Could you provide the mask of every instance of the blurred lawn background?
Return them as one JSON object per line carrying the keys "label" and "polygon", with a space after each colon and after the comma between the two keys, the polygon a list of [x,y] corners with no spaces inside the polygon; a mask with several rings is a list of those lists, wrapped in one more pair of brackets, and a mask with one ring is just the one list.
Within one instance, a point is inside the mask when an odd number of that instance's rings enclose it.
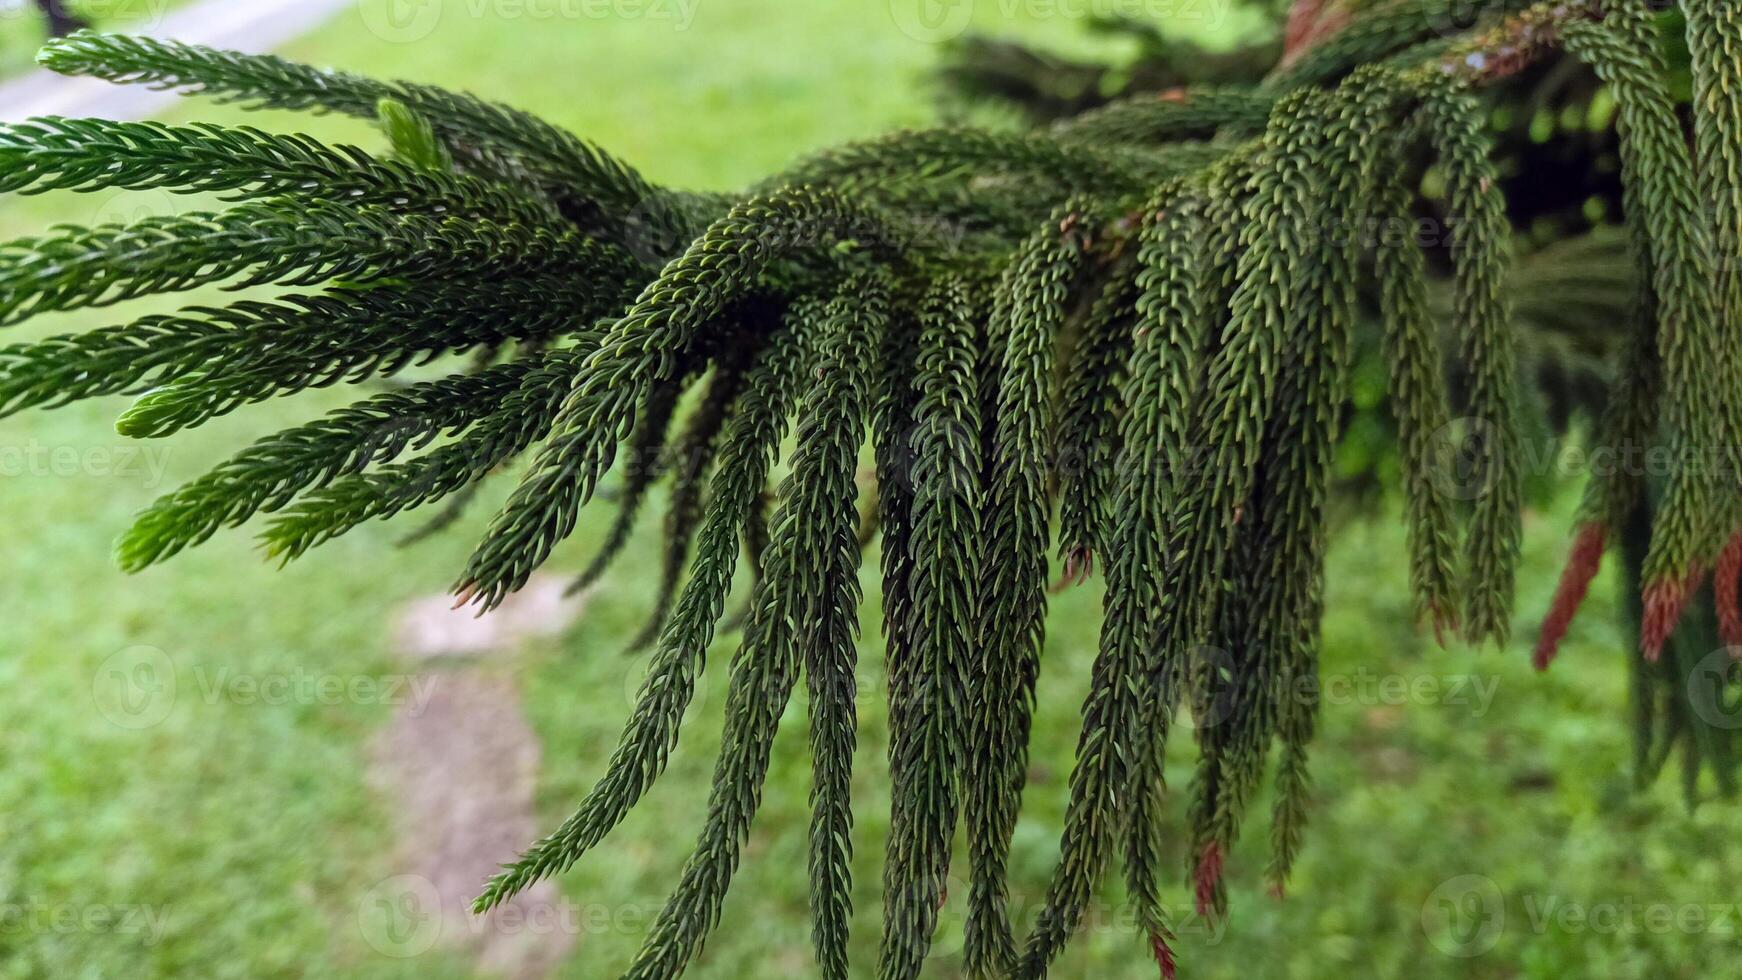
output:
{"label": "blurred lawn background", "polygon": [[[35,0],[0,0],[0,79],[30,67],[36,50],[47,35],[46,19],[41,14]],[[144,30],[170,10],[188,4],[191,0],[62,0],[62,8],[95,29],[119,32]]]}
{"label": "blurred lawn background", "polygon": [[[0,918],[0,978],[75,977],[470,977],[465,956],[442,949],[404,960],[378,954],[360,935],[358,902],[394,868],[389,806],[365,784],[365,747],[392,709],[374,704],[262,706],[181,696],[163,723],[140,731],[114,726],[93,706],[93,683],[107,657],[140,644],[165,650],[182,678],[233,673],[373,676],[403,671],[389,649],[392,614],[405,600],[445,590],[511,480],[498,477],[459,528],[407,551],[392,544],[417,518],[358,529],[281,572],[262,563],[247,531],[228,532],[161,568],[127,579],[110,562],[110,543],[138,509],[261,435],[351,400],[328,390],[253,407],[161,444],[133,474],[36,475],[9,470],[0,483],[0,519],[7,528],[0,596],[0,910],[146,906],[163,914],[156,941],[118,929],[61,929]],[[1324,657],[1330,692],[1313,758],[1319,798],[1303,859],[1284,903],[1264,894],[1268,799],[1261,800],[1230,863],[1233,918],[1222,928],[1182,920],[1179,951],[1187,978],[1742,976],[1736,805],[1710,802],[1689,815],[1671,782],[1632,794],[1623,643],[1614,627],[1613,582],[1605,575],[1553,673],[1536,677],[1524,647],[1552,589],[1568,528],[1570,499],[1529,519],[1516,648],[1501,652],[1439,648],[1409,627],[1403,535],[1394,514],[1340,532],[1331,559]],[[619,154],[655,180],[704,189],[738,188],[813,148],[934,119],[925,74],[939,50],[899,31],[884,1],[700,0],[691,17],[530,18],[525,6],[449,0],[433,33],[407,44],[377,37],[352,8],[284,52],[299,60],[462,88],[529,108]],[[510,669],[544,749],[539,824],[552,827],[601,773],[644,662],[618,652],[645,613],[658,563],[653,509],[633,545],[566,639],[535,643]],[[627,965],[680,867],[706,808],[732,634],[719,643],[669,773],[608,843],[560,879],[567,900],[611,912],[612,927],[582,934],[559,976],[610,977]],[[802,700],[794,700],[777,746],[765,801],[721,925],[691,976],[797,976],[811,973],[804,871],[809,779]],[[1017,914],[1031,916],[1053,862],[1098,616],[1098,592],[1090,585],[1056,601],[1043,675],[1031,781],[1015,852]],[[887,797],[877,609],[865,607],[857,804],[855,963],[873,975]],[[0,420],[0,447],[112,452],[129,444],[111,428],[122,399]],[[1436,918],[1442,882],[1488,878],[1504,897],[1503,926],[1482,956],[1448,956]],[[0,234],[190,205],[161,194],[0,200]],[[1110,912],[1059,963],[1058,977],[1154,977],[1142,941]],[[236,111],[187,101],[168,118],[239,122],[380,147],[379,138],[357,121]],[[979,3],[975,25],[1071,47],[1087,43],[1056,6]],[[16,342],[217,298],[209,294],[44,319],[11,332]],[[955,976],[964,884],[953,886],[931,976]],[[601,503],[553,565],[574,570],[601,537],[610,507]],[[1183,733],[1172,749],[1175,817],[1183,810],[1192,750]],[[1707,909],[1703,928],[1663,927],[1648,909]],[[1185,29],[1212,35],[1238,26],[1200,17]],[[1183,852],[1171,899],[1187,911]],[[868,555],[863,584],[874,601],[876,559]]]}

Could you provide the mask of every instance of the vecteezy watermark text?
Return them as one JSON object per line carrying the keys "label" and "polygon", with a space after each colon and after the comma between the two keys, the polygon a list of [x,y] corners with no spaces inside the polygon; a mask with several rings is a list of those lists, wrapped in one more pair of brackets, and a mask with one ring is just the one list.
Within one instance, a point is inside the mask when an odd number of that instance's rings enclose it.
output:
{"label": "vecteezy watermark text", "polygon": [[344,673],[314,671],[299,667],[266,672],[200,665],[179,669],[170,656],[159,648],[141,645],[121,649],[103,660],[92,680],[92,696],[99,713],[117,727],[133,730],[146,729],[164,722],[179,699],[190,693],[205,705],[229,704],[241,707],[267,707],[365,705],[405,706],[414,718],[427,709],[439,679],[433,675]]}
{"label": "vecteezy watermark text", "polygon": [[1479,874],[1464,874],[1443,881],[1430,892],[1422,907],[1422,927],[1432,945],[1450,957],[1473,958],[1492,952],[1507,932],[1540,936],[1555,934],[1611,936],[1642,935],[1670,935],[1705,936],[1732,942],[1742,928],[1742,906],[1735,902],[1650,901],[1628,893],[1585,901],[1551,893],[1507,894],[1492,878]]}
{"label": "vecteezy watermark text", "polygon": [[389,43],[412,43],[425,39],[449,18],[462,17],[476,22],[488,18],[505,21],[527,21],[544,24],[613,21],[640,21],[660,24],[676,32],[688,31],[694,20],[701,0],[447,0],[358,0],[358,11],[368,32]]}
{"label": "vecteezy watermark text", "polygon": [[161,941],[167,928],[170,909],[165,906],[137,903],[87,903],[26,901],[22,902],[0,902],[0,937],[11,935],[91,935],[106,934],[138,938],[141,946],[153,946]]}
{"label": "vecteezy watermark text", "polygon": [[966,30],[978,10],[1005,20],[1081,20],[1092,17],[1153,23],[1217,25],[1228,16],[1231,5],[1230,0],[888,0],[893,21],[902,33],[916,40],[929,43],[942,43],[959,36]]}
{"label": "vecteezy watermark text", "polygon": [[45,445],[33,439],[21,444],[0,444],[0,479],[21,479],[74,478],[111,479],[134,482],[148,490],[161,486],[168,465],[171,447],[154,445],[79,446],[67,445]]}

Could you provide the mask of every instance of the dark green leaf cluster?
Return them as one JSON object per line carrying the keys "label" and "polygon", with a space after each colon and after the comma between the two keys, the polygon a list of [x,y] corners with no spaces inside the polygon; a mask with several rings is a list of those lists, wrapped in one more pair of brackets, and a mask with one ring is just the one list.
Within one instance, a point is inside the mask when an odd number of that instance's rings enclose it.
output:
{"label": "dark green leaf cluster", "polygon": [[[1330,499],[1364,350],[1378,363],[1408,535],[1415,612],[1439,632],[1502,644],[1509,631],[1536,394],[1521,376],[1589,386],[1612,374],[1597,438],[1686,454],[1742,446],[1737,238],[1742,198],[1742,19],[1720,0],[1686,3],[1695,155],[1647,0],[1345,0],[1295,22],[1271,71],[1222,69],[1157,96],[1140,93],[1025,134],[965,128],[905,132],[825,151],[739,195],[660,189],[597,148],[523,113],[463,95],[152,40],[83,33],[50,45],[41,60],[54,70],[205,94],[253,106],[350,113],[380,122],[387,155],[249,129],[48,119],[0,128],[0,190],[151,188],[228,194],[230,209],[56,232],[0,246],[0,323],[207,285],[318,287],[320,291],[183,311],[0,350],[0,412],[123,392],[141,396],[118,424],[129,437],[161,437],[263,399],[468,355],[449,376],[408,384],[262,440],[145,511],[117,548],[124,568],[139,570],[264,512],[267,551],[288,560],[365,522],[442,503],[420,535],[447,525],[485,479],[520,460],[524,471],[455,586],[486,611],[523,586],[606,490],[618,513],[579,587],[605,576],[658,483],[671,482],[647,677],[615,753],[572,817],[484,887],[485,910],[596,848],[664,771],[744,553],[752,573],[709,807],[689,862],[627,977],[675,977],[714,928],[759,805],[780,720],[803,678],[813,775],[808,880],[820,972],[848,976],[860,560],[878,539],[894,801],[884,875],[880,976],[915,978],[929,954],[958,827],[967,839],[965,973],[978,977],[1046,975],[1116,861],[1161,970],[1173,971],[1161,810],[1167,739],[1185,711],[1200,753],[1183,835],[1199,910],[1216,915],[1247,809],[1274,770],[1269,877],[1280,890],[1304,839]],[[1569,323],[1564,295],[1602,311],[1580,253],[1540,247],[1520,227],[1496,153],[1493,92],[1547,59],[1573,67],[1610,101],[1624,177],[1622,292],[1631,304],[1625,341],[1592,340]],[[1562,631],[1608,541],[1621,543],[1639,577],[1647,652],[1662,649],[1706,570],[1715,572],[1718,625],[1741,632],[1742,503],[1719,469],[1682,466],[1659,485],[1621,469],[1592,480],[1585,535],[1548,626]],[[1055,871],[1028,936],[1011,920],[1010,850],[1024,788],[1051,582],[1078,583],[1100,568],[1107,595]],[[1648,700],[1641,722],[1700,764],[1726,753],[1681,702]],[[1426,214],[1439,236],[1395,232]]]}

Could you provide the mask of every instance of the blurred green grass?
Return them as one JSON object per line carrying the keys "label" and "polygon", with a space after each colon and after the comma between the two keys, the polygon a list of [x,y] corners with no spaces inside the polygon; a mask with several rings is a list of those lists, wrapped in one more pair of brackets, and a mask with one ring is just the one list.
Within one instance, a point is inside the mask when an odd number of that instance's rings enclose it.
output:
{"label": "blurred green grass", "polygon": [[[30,65],[36,49],[47,36],[46,19],[35,6],[35,0],[0,0],[0,79]],[[187,4],[191,0],[67,0],[64,7],[95,29],[122,32],[150,29],[168,11]]]}
{"label": "blurred green grass", "polygon": [[[216,672],[374,676],[403,671],[388,652],[391,615],[403,600],[444,590],[509,481],[498,479],[460,528],[409,551],[391,547],[409,521],[363,527],[280,572],[261,563],[246,530],[226,533],[162,568],[128,579],[109,563],[109,543],[136,510],[258,435],[349,401],[350,393],[316,392],[255,407],[148,449],[164,454],[126,474],[94,461],[131,445],[112,430],[118,399],[0,420],[0,453],[68,449],[80,464],[0,477],[0,518],[10,528],[0,575],[0,977],[463,977],[470,966],[456,953],[397,959],[371,949],[359,927],[358,902],[394,868],[389,812],[364,782],[364,747],[392,710],[376,704],[268,706],[198,696]],[[1703,977],[1738,975],[1736,806],[1711,803],[1688,815],[1672,786],[1631,794],[1623,645],[1611,624],[1613,584],[1604,578],[1553,674],[1534,676],[1525,651],[1441,650],[1409,628],[1402,534],[1392,513],[1340,532],[1332,554],[1324,651],[1329,693],[1314,754],[1319,806],[1288,900],[1263,895],[1267,801],[1262,799],[1230,864],[1233,916],[1225,928],[1182,921],[1179,951],[1189,977]],[[657,180],[701,188],[739,187],[817,146],[929,121],[925,74],[938,50],[899,31],[886,5],[703,0],[686,26],[652,17],[536,20],[512,7],[451,0],[433,33],[412,44],[383,41],[351,10],[285,52],[298,59],[473,90],[542,113],[618,153]],[[603,769],[642,664],[618,651],[644,613],[658,556],[652,518],[568,638],[534,644],[510,671],[544,747],[539,821],[553,826]],[[724,694],[731,635],[721,639],[669,773],[610,841],[560,880],[565,897],[593,914],[561,976],[609,976],[627,964],[680,867],[704,809]],[[721,927],[691,976],[804,975],[810,971],[804,871],[808,778],[801,693],[777,744],[767,794]],[[1051,619],[1029,794],[1015,853],[1017,915],[1032,915],[1054,857],[1097,618],[1093,586],[1062,596]],[[864,611],[862,730],[857,779],[855,960],[865,976],[874,960],[887,794],[875,600]],[[141,646],[164,650],[184,691],[161,724],[135,731],[109,722],[93,701],[114,653]],[[1059,977],[1149,977],[1155,974],[1110,885],[1100,915],[1058,967]],[[1447,955],[1443,930],[1428,927],[1447,881],[1487,878],[1504,898],[1504,926],[1481,956]],[[183,205],[162,195],[56,196],[0,202],[0,232],[11,238],[58,222]],[[1531,517],[1518,632],[1527,638],[1551,591],[1568,523],[1565,505]],[[977,5],[978,25],[1083,44],[1053,5]],[[162,935],[57,925],[50,912],[141,905],[161,914]],[[378,146],[355,121],[256,113],[249,123]],[[964,886],[956,882],[931,976],[955,976]],[[51,318],[11,332],[16,341],[120,320],[113,310]],[[606,504],[553,563],[572,570],[599,540]],[[1190,737],[1182,732],[1171,751],[1176,819],[1189,789]],[[1661,927],[1648,909],[1707,909],[1705,928]],[[187,102],[172,117],[240,121],[241,112]],[[1181,879],[1169,894],[1185,917],[1184,854],[1176,853]],[[182,298],[130,305],[124,313],[182,305]]]}

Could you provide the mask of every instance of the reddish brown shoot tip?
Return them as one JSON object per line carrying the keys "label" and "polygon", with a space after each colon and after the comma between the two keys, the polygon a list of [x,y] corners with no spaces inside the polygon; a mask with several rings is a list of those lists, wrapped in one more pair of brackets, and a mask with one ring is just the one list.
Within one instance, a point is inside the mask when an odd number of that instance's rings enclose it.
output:
{"label": "reddish brown shoot tip", "polygon": [[1176,980],[1177,974],[1177,964],[1172,950],[1165,937],[1158,933],[1150,936],[1152,953],[1156,961],[1163,980]]}
{"label": "reddish brown shoot tip", "polygon": [[1742,655],[1742,531],[1736,531],[1728,541],[1718,557],[1713,574],[1714,599],[1719,626],[1720,637],[1725,646],[1732,648],[1733,655]]}
{"label": "reddish brown shoot tip", "polygon": [[1289,8],[1285,29],[1284,44],[1284,54],[1292,54],[1298,52],[1306,43],[1321,12],[1324,0],[1296,0]]}
{"label": "reddish brown shoot tip", "polygon": [[1210,841],[1205,844],[1199,858],[1194,874],[1196,912],[1201,918],[1210,916],[1216,904],[1215,900],[1222,873],[1223,853],[1220,843],[1216,841]]}
{"label": "reddish brown shoot tip", "polygon": [[1285,31],[1285,43],[1281,66],[1286,67],[1294,63],[1303,54],[1347,25],[1352,17],[1342,4],[1327,5],[1327,0],[1296,0],[1290,9]]}
{"label": "reddish brown shoot tip", "polygon": [[1696,565],[1683,576],[1650,583],[1643,590],[1643,612],[1641,630],[1641,651],[1649,662],[1657,663],[1663,647],[1676,628],[1689,599],[1697,588],[1705,571]]}
{"label": "reddish brown shoot tip", "polygon": [[1554,659],[1573,619],[1587,594],[1591,583],[1600,569],[1607,539],[1606,527],[1593,521],[1579,528],[1548,612],[1544,619],[1533,655],[1533,664],[1538,671],[1546,670]]}

